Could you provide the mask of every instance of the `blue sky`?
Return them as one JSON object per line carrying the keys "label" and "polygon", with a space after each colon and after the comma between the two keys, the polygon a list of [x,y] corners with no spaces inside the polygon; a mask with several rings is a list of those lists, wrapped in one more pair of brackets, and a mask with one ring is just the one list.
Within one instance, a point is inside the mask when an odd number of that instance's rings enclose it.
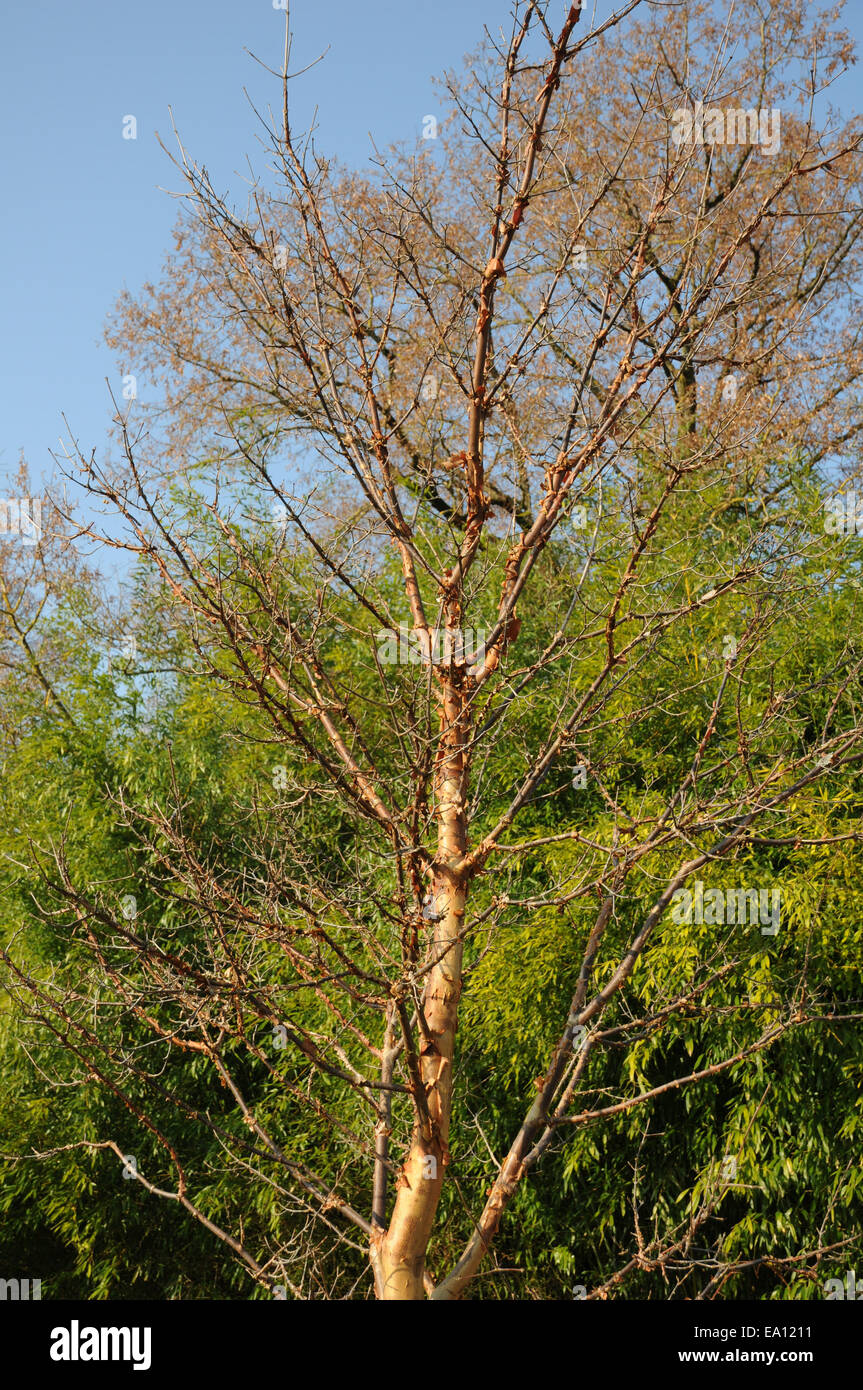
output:
{"label": "blue sky", "polygon": [[[248,154],[261,165],[254,118],[242,88],[260,105],[279,97],[276,84],[244,50],[278,68],[283,50],[285,16],[267,0],[152,0],[144,4],[87,0],[82,4],[4,0],[0,32],[4,74],[0,87],[6,215],[1,221],[3,330],[0,339],[0,474],[14,468],[22,448],[36,478],[48,474],[66,413],[85,450],[103,447],[111,411],[104,377],[120,385],[114,362],[100,341],[105,318],[124,283],[133,288],[158,274],[177,206],[159,187],[179,188],[179,179],[156,140],[155,131],[172,147],[170,108],[188,151],[213,172],[220,186],[236,185]],[[368,160],[370,130],[381,143],[419,135],[423,116],[437,110],[430,76],[456,61],[480,39],[483,21],[501,10],[492,0],[293,0],[294,66],[302,66],[330,47],[325,62],[295,84],[292,99],[296,121],[303,126],[319,103],[319,147],[353,164]],[[123,116],[137,118],[137,140],[123,139]]]}
{"label": "blue sky", "polygon": [[[111,411],[104,378],[121,388],[116,366],[101,340],[104,321],[119,291],[158,275],[177,207],[159,187],[178,188],[179,182],[154,133],[172,145],[169,106],[189,152],[213,172],[217,186],[237,185],[248,154],[261,167],[254,120],[242,88],[261,106],[276,98],[276,86],[244,49],[276,67],[280,66],[285,16],[270,0],[88,0],[75,5],[52,0],[4,0],[0,31],[3,67],[0,101],[6,215],[0,221],[3,275],[0,356],[0,476],[14,469],[22,449],[36,481],[48,478],[66,414],[85,452],[104,447]],[[369,131],[380,145],[420,135],[423,116],[438,111],[432,79],[478,43],[484,24],[499,24],[508,7],[504,0],[292,0],[293,67],[305,65],[329,47],[325,61],[292,87],[292,115],[304,127],[318,103],[319,148],[357,166],[369,159]],[[863,40],[863,3],[851,0],[847,23]],[[137,140],[122,139],[123,119],[128,114],[137,119]],[[846,102],[854,103],[859,72],[844,82]]]}

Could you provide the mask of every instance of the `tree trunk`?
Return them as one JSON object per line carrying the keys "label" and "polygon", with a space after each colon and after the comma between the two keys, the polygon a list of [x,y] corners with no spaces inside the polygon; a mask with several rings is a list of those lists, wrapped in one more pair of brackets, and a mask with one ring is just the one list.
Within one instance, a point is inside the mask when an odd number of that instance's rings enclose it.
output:
{"label": "tree trunk", "polygon": [[419,1072],[423,1088],[408,1154],[396,1183],[396,1199],[388,1231],[372,1237],[372,1259],[377,1297],[384,1300],[410,1300],[424,1297],[425,1258],[441,1193],[444,1169],[449,1161],[448,1141],[452,1094],[452,1068],[462,976],[462,933],[467,889],[462,864],[467,846],[465,799],[467,764],[464,752],[467,712],[464,666],[452,667],[443,673],[442,728],[435,779],[438,831],[438,847],[432,883],[432,904],[436,915],[429,959],[433,961],[424,996],[424,1019],[419,1019]]}

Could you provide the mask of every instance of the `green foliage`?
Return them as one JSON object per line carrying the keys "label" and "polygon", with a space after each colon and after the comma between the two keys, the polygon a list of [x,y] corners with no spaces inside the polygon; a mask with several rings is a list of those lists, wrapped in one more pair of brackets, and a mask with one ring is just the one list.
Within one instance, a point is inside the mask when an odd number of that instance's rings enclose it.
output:
{"label": "green foliage", "polygon": [[[772,1024],[814,1006],[841,1014],[863,996],[863,900],[857,831],[863,806],[859,772],[846,767],[786,803],[775,845],[752,844],[710,870],[710,885],[782,884],[782,932],[774,939],[742,927],[733,953],[717,953],[715,928],[665,915],[625,994],[603,1020],[606,1044],[594,1050],[577,1110],[591,1112],[716,1066],[716,1073],[608,1114],[562,1126],[544,1159],[518,1191],[496,1247],[498,1270],[483,1272],[474,1297],[568,1297],[572,1284],[608,1284],[611,1297],[691,1296],[711,1278],[717,1256],[744,1266],[722,1284],[723,1297],[798,1298],[820,1296],[802,1256],[820,1243],[838,1246],[837,1268],[862,1260],[863,1038],[854,1022],[794,1026],[770,1049],[756,1050]],[[452,1174],[430,1263],[441,1271],[457,1256],[471,1228],[462,1194],[485,1189],[519,1126],[561,1033],[597,903],[577,892],[586,846],[608,844],[628,821],[657,814],[685,775],[709,719],[723,667],[715,652],[726,633],[739,640],[735,704],[718,718],[704,775],[721,780],[724,751],[744,743],[753,775],[811,747],[833,699],[836,675],[854,659],[858,564],[826,539],[776,609],[768,585],[713,603],[654,643],[612,701],[590,747],[571,751],[601,773],[613,805],[596,788],[574,789],[566,759],[541,784],[512,839],[530,844],[477,882],[470,906],[478,915],[501,893],[513,904],[495,934],[468,942],[452,1140]],[[298,750],[276,742],[259,712],[234,697],[227,662],[222,683],[198,677],[191,636],[166,625],[164,595],[141,593],[143,628],[174,673],[162,706],[147,724],[140,681],[106,665],[106,653],[84,631],[85,593],[55,616],[76,661],[61,685],[70,720],[30,699],[24,678],[13,697],[27,717],[4,759],[0,875],[3,944],[45,987],[79,982],[81,1000],[99,996],[100,983],[73,916],[46,887],[58,880],[57,845],[72,879],[105,903],[134,892],[146,931],[166,949],[197,931],[163,859],[166,830],[142,817],[179,803],[193,852],[242,890],[249,911],[262,903],[253,856],[276,852],[285,826],[272,766],[288,763],[297,785],[313,789],[318,774]],[[23,1014],[6,999],[0,1007],[0,1152],[4,1153],[0,1263],[11,1273],[43,1279],[52,1297],[249,1297],[248,1277],[217,1240],[177,1206],[125,1181],[113,1152],[74,1147],[41,1162],[27,1156],[88,1140],[117,1142],[159,1187],[176,1179],[150,1129],[25,1005]],[[225,1163],[221,1136],[244,1136],[243,1115],[202,1056],[160,1045],[136,1016],[107,997],[94,1026],[132,1104],[172,1137],[200,1211],[230,1232],[241,1226],[250,1249],[287,1248],[306,1218],[278,1200],[279,1167],[268,1154],[252,1151],[245,1175]],[[249,1013],[252,1048],[231,1047],[230,1060],[250,1105],[281,1145],[366,1211],[370,1166],[357,1160],[347,1132],[371,1141],[369,1114],[337,1076],[317,1079],[315,1112],[293,1103],[310,1070],[291,1050],[273,1054],[267,1029]],[[754,535],[745,505],[734,510],[717,480],[713,531],[706,491],[680,498],[666,549],[647,563],[643,583],[664,593],[669,608],[721,584]],[[393,949],[398,935],[382,909],[393,880],[334,801],[319,796],[302,809],[302,849],[346,930],[353,914]],[[472,832],[477,839],[504,813],[563,691],[559,677],[546,670],[526,695],[513,694],[508,737],[495,742],[483,767]],[[343,595],[326,658],[368,708],[364,732],[381,772],[397,786],[405,766],[374,706],[373,627]],[[580,539],[557,541],[513,660],[526,670],[557,632],[578,570]],[[604,982],[680,857],[669,844],[634,870],[601,945],[594,980]],[[334,1250],[325,1256],[330,1296],[367,1296],[364,1253]],[[771,542],[778,554],[816,513],[805,472]],[[584,579],[587,611],[620,579],[611,521],[604,558]],[[800,690],[790,731],[760,730],[774,687]],[[588,691],[602,659],[599,642],[589,642],[565,693],[569,701]],[[274,944],[260,941],[257,964],[289,989],[292,978]],[[572,900],[561,909],[520,907],[556,882],[571,883]],[[390,672],[392,697],[408,700],[425,673],[411,666]],[[328,1025],[313,990],[292,1003],[310,1029]],[[638,1022],[688,992],[692,1001],[655,1029]],[[161,1100],[134,1070],[143,1048],[162,1089]],[[707,1205],[711,1212],[694,1227],[679,1273],[673,1249]],[[619,647],[636,621],[634,599],[621,609]],[[350,900],[358,863],[369,887],[363,901]],[[655,1238],[674,1247],[663,1263],[649,1258]],[[477,594],[474,623],[494,624]],[[649,1254],[631,1264],[637,1230]],[[315,582],[292,573],[285,588]],[[726,1058],[756,1048],[731,1068]]]}

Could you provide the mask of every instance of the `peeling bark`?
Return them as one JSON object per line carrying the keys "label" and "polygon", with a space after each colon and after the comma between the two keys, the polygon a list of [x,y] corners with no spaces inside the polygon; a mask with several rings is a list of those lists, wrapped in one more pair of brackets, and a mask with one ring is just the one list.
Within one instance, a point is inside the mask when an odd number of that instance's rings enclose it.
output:
{"label": "peeling bark", "polygon": [[[438,826],[438,846],[431,890],[440,912],[431,941],[429,957],[434,963],[428,976],[421,1017],[420,1075],[425,1094],[426,1118],[418,1105],[410,1148],[398,1179],[395,1205],[386,1235],[373,1241],[372,1261],[378,1298],[389,1301],[418,1299],[424,1296],[425,1257],[442,1189],[444,1170],[449,1160],[448,1143],[452,1095],[452,1069],[462,981],[462,935],[467,889],[462,863],[467,847],[465,804],[467,762],[464,751],[467,720],[465,668],[452,666],[445,677],[441,712],[442,730],[435,780]],[[450,614],[450,628],[457,627],[458,613]]]}

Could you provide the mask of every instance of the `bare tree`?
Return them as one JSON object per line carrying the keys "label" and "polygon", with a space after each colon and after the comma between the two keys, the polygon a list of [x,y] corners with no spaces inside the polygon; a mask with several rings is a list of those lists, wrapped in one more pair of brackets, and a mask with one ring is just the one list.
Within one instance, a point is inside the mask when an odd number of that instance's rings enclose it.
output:
{"label": "bare tree", "polygon": [[[491,39],[467,78],[448,80],[453,114],[436,150],[388,152],[372,177],[339,171],[291,128],[286,47],[281,120],[268,127],[277,186],[255,185],[242,217],[180,148],[187,206],[164,284],[119,305],[112,342],[163,376],[162,414],[117,413],[124,460],[113,470],[79,454],[84,487],[126,520],[120,546],[158,577],[170,619],[195,653],[195,677],[218,683],[237,711],[237,732],[273,759],[275,799],[263,788],[239,819],[240,865],[203,853],[179,780],[165,805],[116,787],[117,815],[147,849],[145,920],[123,918],[114,890],[78,882],[61,845],[39,848],[42,911],[73,926],[92,954],[92,981],[46,980],[4,951],[9,988],[97,1082],[122,1098],[163,1149],[172,1184],[135,1172],[148,1191],[181,1204],[234,1251],[264,1287],[327,1295],[321,1251],[367,1249],[378,1299],[459,1298],[473,1284],[515,1194],[545,1153],[577,1131],[752,1062],[792,1031],[861,1017],[854,1002],[819,998],[802,946],[767,1002],[726,994],[755,948],[786,947],[761,888],[721,876],[725,864],[752,878],[769,849],[861,839],[856,830],[815,824],[816,789],[860,765],[860,656],[852,625],[836,634],[828,667],[808,679],[790,664],[788,633],[844,573],[848,555],[822,527],[817,466],[838,463],[854,479],[860,421],[860,128],[823,115],[822,90],[850,57],[847,38],[797,0],[762,5],[760,30],[703,3],[630,2],[589,30],[580,4],[516,0],[508,36]],[[470,973],[503,936],[552,911],[578,932],[568,1007],[505,1155],[489,1155],[485,1187],[457,1185],[462,1256],[432,1277],[427,1264],[443,1190],[468,1134],[452,1132],[460,1000]],[[130,1079],[216,1137],[233,1172],[280,1194],[290,1233],[261,1250],[206,1212],[176,1141],[131,1092]],[[603,1060],[694,1016],[733,1017],[733,1041],[721,1056],[650,1087],[620,1073],[611,1094]],[[607,1297],[635,1267],[703,1273],[701,1297],[717,1296],[736,1265],[698,1255],[698,1243],[726,1192],[718,1180],[684,1224],[643,1234],[633,1196],[633,1252],[592,1296]],[[157,1047],[206,1063],[244,1121],[240,1135],[167,1093],[145,1052],[87,1014],[96,984]],[[322,1177],[247,1096],[249,1077],[265,1076],[339,1139],[339,1173]],[[686,959],[647,1003],[633,983],[713,893],[725,902],[702,960]],[[700,719],[650,782],[620,775],[624,740],[649,740],[688,700]],[[563,805],[578,776],[599,809],[546,830],[538,809]],[[85,1136],[80,1143],[125,1155],[118,1136]],[[280,1071],[270,1033],[297,1062]],[[829,1242],[793,1258],[818,1266]]]}

